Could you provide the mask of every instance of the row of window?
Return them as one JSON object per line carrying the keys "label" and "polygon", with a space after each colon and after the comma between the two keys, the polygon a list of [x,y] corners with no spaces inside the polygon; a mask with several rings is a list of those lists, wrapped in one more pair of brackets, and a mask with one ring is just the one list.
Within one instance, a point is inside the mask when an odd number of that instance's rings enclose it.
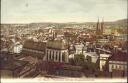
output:
{"label": "row of window", "polygon": [[39,51],[31,49],[24,48],[22,49],[28,51],[32,52],[44,54],[44,52],[43,51]]}
{"label": "row of window", "polygon": [[114,69],[125,69],[125,65],[111,65],[111,68]]}
{"label": "row of window", "polygon": [[[47,50],[47,60],[56,60],[57,62],[58,58],[60,63],[61,60],[61,52],[54,51],[50,50]],[[62,60],[64,63],[65,59],[65,56],[62,52]]]}

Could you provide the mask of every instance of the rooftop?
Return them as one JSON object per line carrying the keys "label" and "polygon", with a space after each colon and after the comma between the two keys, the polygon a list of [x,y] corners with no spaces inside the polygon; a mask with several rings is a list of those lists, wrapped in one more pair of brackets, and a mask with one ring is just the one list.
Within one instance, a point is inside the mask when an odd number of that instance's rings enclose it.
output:
{"label": "rooftop", "polygon": [[27,61],[15,60],[13,57],[13,55],[11,55],[8,53],[1,53],[0,60],[1,60],[0,63],[1,63],[0,67],[1,65],[0,69],[13,70],[14,70],[27,64],[28,62]]}
{"label": "rooftop", "polygon": [[110,58],[109,56],[109,60],[112,61],[127,61],[127,53],[119,51],[118,50],[115,54],[114,52]]}
{"label": "rooftop", "polygon": [[64,49],[68,49],[68,47],[66,43],[67,42],[65,42],[62,40],[51,40],[49,41],[48,41],[46,46],[48,47],[46,48],[55,49],[59,49],[63,50]]}
{"label": "rooftop", "polygon": [[23,48],[32,49],[33,50],[44,51],[46,46],[46,43],[44,42],[35,42],[31,40],[27,40],[24,44]]}

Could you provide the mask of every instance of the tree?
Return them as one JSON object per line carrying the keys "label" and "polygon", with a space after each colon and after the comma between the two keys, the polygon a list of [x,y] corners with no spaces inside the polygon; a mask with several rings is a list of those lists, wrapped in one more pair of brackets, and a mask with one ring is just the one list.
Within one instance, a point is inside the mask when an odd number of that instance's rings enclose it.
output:
{"label": "tree", "polygon": [[99,70],[98,65],[97,63],[92,63],[91,58],[92,57],[88,56],[87,55],[86,60],[83,54],[77,54],[75,55],[74,56],[74,60],[71,61],[76,65],[79,66],[83,67],[82,68],[83,73],[84,72],[86,76],[96,76],[97,77],[99,72],[98,68]]}
{"label": "tree", "polygon": [[74,59],[75,65],[82,66],[85,64],[85,58],[83,54],[76,54],[75,56],[74,54]]}

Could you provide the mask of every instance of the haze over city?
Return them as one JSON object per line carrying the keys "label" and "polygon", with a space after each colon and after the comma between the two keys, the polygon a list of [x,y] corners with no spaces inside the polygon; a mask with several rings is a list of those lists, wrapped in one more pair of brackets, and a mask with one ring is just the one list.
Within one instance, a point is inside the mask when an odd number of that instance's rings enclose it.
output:
{"label": "haze over city", "polygon": [[127,18],[127,0],[19,0],[1,0],[1,22],[4,23],[24,23],[41,22],[97,22],[98,17],[100,18],[104,18],[105,21],[113,21]]}

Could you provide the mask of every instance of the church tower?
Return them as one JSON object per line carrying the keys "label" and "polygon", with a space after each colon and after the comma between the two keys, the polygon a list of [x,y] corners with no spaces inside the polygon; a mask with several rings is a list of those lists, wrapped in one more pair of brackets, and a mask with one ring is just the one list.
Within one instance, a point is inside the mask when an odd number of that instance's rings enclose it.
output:
{"label": "church tower", "polygon": [[96,28],[96,34],[99,35],[100,35],[100,28],[99,17],[98,20]]}
{"label": "church tower", "polygon": [[99,19],[98,17],[98,20],[96,28],[96,35],[103,35],[104,29],[104,21],[103,18],[101,23],[100,24]]}
{"label": "church tower", "polygon": [[104,29],[104,19],[102,19],[101,26],[101,35],[103,35]]}

